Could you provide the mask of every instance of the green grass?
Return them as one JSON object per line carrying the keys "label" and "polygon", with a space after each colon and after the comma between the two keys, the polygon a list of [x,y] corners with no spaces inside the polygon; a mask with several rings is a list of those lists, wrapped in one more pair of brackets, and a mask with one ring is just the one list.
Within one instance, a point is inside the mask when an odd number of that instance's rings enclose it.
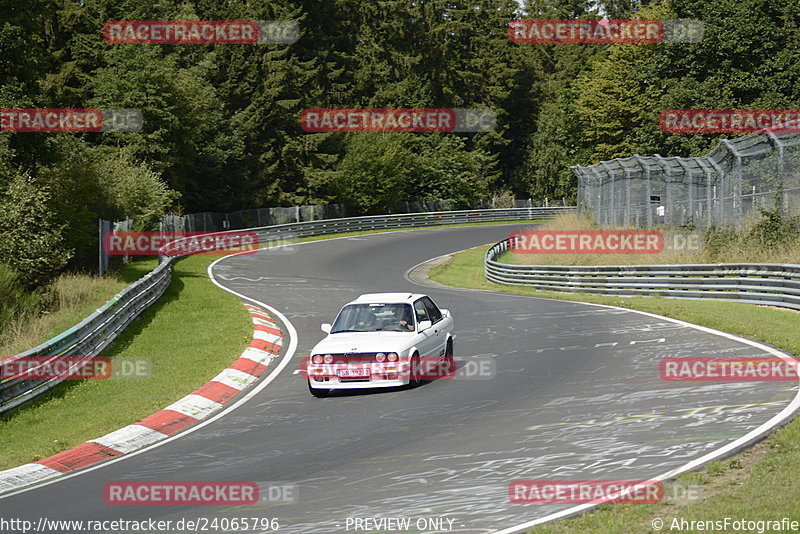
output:
{"label": "green grass", "polygon": [[[561,253],[555,254],[539,253],[542,249],[534,247],[525,252],[526,240],[521,243],[521,251],[503,253],[499,259],[504,263],[523,265],[626,265],[736,263],[744,259],[751,263],[796,263],[800,253],[800,239],[791,222],[786,222],[788,226],[779,231],[775,229],[773,223],[758,217],[748,218],[739,230],[722,229],[718,231],[706,230],[693,230],[660,226],[645,229],[637,227],[600,227],[588,215],[573,212],[562,214],[548,221],[536,229],[555,232],[590,231],[654,231],[662,233],[664,249],[659,253],[642,254],[629,253],[619,254]],[[771,228],[772,233],[763,234],[766,228]],[[780,247],[775,241],[780,234]]]}
{"label": "green grass", "polygon": [[[800,521],[800,508],[797,504],[797,497],[800,493],[800,420],[795,420],[784,427],[771,433],[764,441],[728,459],[711,462],[701,471],[683,474],[675,484],[701,484],[705,498],[700,502],[688,504],[673,503],[625,505],[604,505],[577,518],[550,523],[533,529],[534,533],[570,534],[588,532],[604,534],[655,532],[652,526],[653,519],[664,519],[666,533],[674,517],[689,520],[737,519],[778,520],[784,517]],[[432,280],[450,286],[611,305],[650,312],[729,332],[772,345],[795,355],[800,354],[800,314],[794,311],[719,301],[697,301],[643,297],[622,298],[597,295],[578,295],[539,291],[519,286],[505,286],[491,283],[485,280],[483,260],[487,247],[478,247],[454,255],[453,260],[435,267],[428,273]]]}
{"label": "green grass", "polygon": [[117,272],[105,277],[100,277],[83,274],[65,274],[53,281],[37,299],[48,301],[48,312],[40,315],[36,309],[20,310],[18,314],[3,325],[3,331],[0,337],[0,354],[8,355],[15,354],[39,345],[78,323],[131,283],[153,269],[157,264],[156,259],[126,263]]}
{"label": "green grass", "polygon": [[[113,379],[62,383],[26,407],[0,418],[0,469],[8,468],[54,454],[132,423],[163,408],[202,385],[237,358],[252,338],[252,328],[246,309],[239,304],[239,299],[219,289],[208,280],[205,269],[216,258],[212,256],[194,256],[175,262],[172,282],[162,297],[127,328],[105,356],[120,358],[136,357],[150,359],[153,371],[149,378],[138,380],[123,380]],[[148,270],[146,263],[138,264],[139,273],[128,271],[133,280]]]}

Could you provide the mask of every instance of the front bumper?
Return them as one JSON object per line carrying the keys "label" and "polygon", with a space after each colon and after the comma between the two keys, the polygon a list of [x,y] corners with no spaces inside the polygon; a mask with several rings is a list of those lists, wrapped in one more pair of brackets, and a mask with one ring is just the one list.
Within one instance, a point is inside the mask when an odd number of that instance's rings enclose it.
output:
{"label": "front bumper", "polygon": [[364,389],[382,387],[395,387],[409,384],[409,363],[397,362],[394,363],[376,363],[362,364],[355,367],[360,370],[369,372],[368,376],[360,377],[347,377],[339,376],[339,371],[354,367],[340,364],[309,364],[305,370],[311,387],[318,389]]}
{"label": "front bumper", "polygon": [[374,380],[359,382],[354,381],[342,382],[335,381],[321,382],[313,380],[310,381],[311,387],[315,389],[328,389],[332,390],[345,389],[367,389],[393,387],[405,386],[408,385],[408,380]]}

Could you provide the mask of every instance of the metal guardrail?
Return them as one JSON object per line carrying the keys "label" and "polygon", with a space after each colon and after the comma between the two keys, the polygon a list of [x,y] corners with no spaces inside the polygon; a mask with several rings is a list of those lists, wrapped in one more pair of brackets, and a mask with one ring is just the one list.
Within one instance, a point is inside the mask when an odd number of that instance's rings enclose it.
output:
{"label": "metal guardrail", "polygon": [[[8,362],[24,359],[35,362],[39,365],[24,376],[29,376],[59,358],[75,358],[69,362],[79,365],[96,357],[137,317],[163,294],[171,280],[172,262],[178,254],[170,254],[170,245],[161,248],[160,264],[152,271],[122,291],[113,299],[77,325],[37,347],[1,361]],[[558,214],[574,211],[574,207],[531,207],[485,210],[475,210],[372,216],[322,220],[212,233],[206,235],[223,235],[227,233],[256,232],[261,243],[265,242],[326,234],[370,230],[423,227],[478,222],[490,222],[554,218]],[[39,380],[26,380],[13,377],[0,381],[0,413],[6,412],[34,398],[60,383],[61,379]]]}
{"label": "metal guardrail", "polygon": [[[506,208],[483,210],[468,210],[356,217],[310,221],[214,233],[213,235],[224,235],[230,233],[253,232],[258,234],[260,243],[327,234],[374,230],[406,228],[415,228],[455,224],[545,219],[549,219],[561,214],[575,211],[575,207],[527,207],[525,208]],[[164,250],[165,254],[171,253],[168,245]]]}
{"label": "metal guardrail", "polygon": [[492,246],[487,252],[485,258],[485,273],[488,280],[499,284],[522,285],[538,289],[565,292],[616,295],[657,295],[670,298],[713,299],[730,300],[738,302],[783,307],[800,310],[800,264],[729,263],[709,264],[659,265],[557,266],[545,265],[516,265],[497,262],[498,257],[509,250],[511,237]]}
{"label": "metal guardrail", "polygon": [[[163,294],[171,280],[171,261],[167,260],[162,262],[152,271],[119,293],[111,300],[77,325],[48,341],[34,348],[3,360],[4,364],[24,359],[26,368],[31,363],[38,364],[19,376],[27,377],[40,373],[59,358],[70,358],[70,368],[75,368],[97,356],[137,317]],[[29,380],[10,377],[0,382],[0,413],[10,410],[34,398],[62,381],[53,376],[47,380]]]}

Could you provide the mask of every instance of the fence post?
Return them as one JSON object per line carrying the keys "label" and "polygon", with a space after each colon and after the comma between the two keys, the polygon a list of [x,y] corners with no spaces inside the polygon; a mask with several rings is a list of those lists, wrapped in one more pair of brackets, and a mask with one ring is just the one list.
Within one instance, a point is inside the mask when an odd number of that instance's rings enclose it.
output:
{"label": "fence post", "polygon": [[103,242],[104,230],[106,226],[106,221],[102,219],[98,219],[98,229],[99,233],[98,240],[98,270],[99,276],[104,276],[106,272],[107,268],[108,261],[108,257],[104,250]]}
{"label": "fence post", "polygon": [[672,224],[673,219],[672,215],[673,211],[672,199],[673,201],[672,180],[672,173],[669,165],[665,160],[667,159],[655,153],[655,156],[659,162],[660,166],[664,169],[666,175],[665,177],[666,199],[659,204],[664,206],[664,223],[668,226]]}
{"label": "fence post", "polygon": [[651,202],[652,189],[651,182],[651,173],[649,165],[645,165],[646,183],[646,188],[647,224],[648,228],[653,227],[653,212]]}
{"label": "fence post", "polygon": [[788,208],[788,198],[785,189],[785,178],[786,172],[784,164],[784,145],[776,134],[772,132],[766,132],[773,146],[778,150],[778,167],[780,199],[777,199],[776,206],[781,212],[785,213]]}
{"label": "fence post", "polygon": [[690,169],[686,169],[688,173],[688,185],[688,194],[689,210],[688,214],[693,223],[694,221],[694,184],[693,175]]}
{"label": "fence post", "polygon": [[626,227],[630,225],[631,201],[631,185],[632,181],[631,176],[631,170],[626,168],[626,208],[624,218],[624,223]]}
{"label": "fence post", "polygon": [[712,184],[711,171],[706,169],[706,183],[707,181],[706,190],[707,216],[707,227],[711,226],[713,222],[713,218],[712,189]]}
{"label": "fence post", "polygon": [[732,196],[734,217],[736,226],[740,225],[742,221],[743,209],[742,182],[742,158],[740,153],[733,145],[730,140],[726,139],[719,140],[731,153],[735,157],[735,162],[733,166],[734,175],[734,179],[732,191]]}
{"label": "fence post", "polygon": [[606,210],[605,225],[616,225],[615,200],[615,176],[614,172],[609,170],[608,164],[605,162],[600,162],[600,165],[606,175],[611,177],[610,178],[608,190],[609,194],[609,208]]}
{"label": "fence post", "polygon": [[616,225],[616,221],[615,200],[616,194],[615,187],[616,177],[612,170],[610,173],[610,184],[609,182],[610,200],[609,213],[610,225]]}
{"label": "fence post", "polygon": [[595,168],[593,171],[597,185],[596,187],[597,195],[596,209],[595,218],[596,223],[600,224],[600,214],[602,211],[604,218],[606,215],[606,211],[602,207],[602,193],[603,187],[602,179],[598,170]]}

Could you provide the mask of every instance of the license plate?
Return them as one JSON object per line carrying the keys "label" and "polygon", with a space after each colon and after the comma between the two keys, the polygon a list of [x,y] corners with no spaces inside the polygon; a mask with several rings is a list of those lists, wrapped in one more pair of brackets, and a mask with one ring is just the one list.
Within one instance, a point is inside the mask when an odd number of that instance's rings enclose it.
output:
{"label": "license plate", "polygon": [[370,369],[364,369],[360,368],[358,369],[343,369],[337,370],[337,375],[340,377],[370,377]]}

